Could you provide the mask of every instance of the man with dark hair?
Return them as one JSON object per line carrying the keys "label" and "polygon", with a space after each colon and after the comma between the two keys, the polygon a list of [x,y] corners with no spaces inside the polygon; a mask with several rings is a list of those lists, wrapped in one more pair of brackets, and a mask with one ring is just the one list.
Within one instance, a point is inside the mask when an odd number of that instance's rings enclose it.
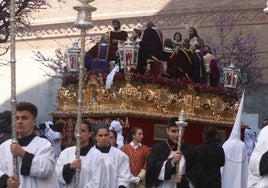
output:
{"label": "man with dark hair", "polygon": [[132,34],[131,39],[132,37],[133,42],[137,45],[139,45],[139,43],[141,40],[142,31],[140,29],[134,28]]}
{"label": "man with dark hair", "polygon": [[[186,166],[185,161],[187,161],[187,166],[191,164],[191,154],[193,150],[193,147],[183,142],[181,148],[181,152],[177,151],[179,131],[179,127],[174,123],[179,120],[177,117],[173,117],[168,120],[168,124],[166,128],[166,131],[168,138],[164,141],[160,143],[153,146],[152,150],[147,159],[146,178],[146,187],[150,188],[151,187],[156,187],[160,188],[173,187],[175,182],[177,183],[177,187],[182,188],[188,188],[189,184],[188,180],[184,177],[183,173],[189,169]],[[175,175],[176,167],[177,162],[179,165],[179,171]]]}
{"label": "man with dark hair", "polygon": [[[56,164],[56,170],[57,176],[59,183],[63,184],[63,187],[66,188],[75,187],[75,169],[80,169],[80,182],[79,186],[84,187],[86,183],[87,179],[88,175],[89,177],[88,170],[88,166],[85,165],[85,161],[86,157],[89,153],[90,150],[94,144],[92,136],[93,134],[93,129],[92,125],[89,121],[85,120],[83,120],[80,126],[81,128],[80,149],[80,158],[76,160],[76,146],[73,146],[66,148],[61,152]],[[76,131],[75,134],[73,135],[76,135]]]}
{"label": "man with dark hair", "polygon": [[142,74],[143,74],[147,71],[146,66],[147,68],[147,64],[150,64],[150,73],[156,76],[162,75],[163,71],[164,58],[163,45],[163,36],[162,32],[158,29],[156,29],[155,24],[150,21],[147,23],[147,27],[144,31],[141,43],[140,43],[143,49],[138,58],[139,58],[137,67],[137,71]]}
{"label": "man with dark hair", "polygon": [[223,165],[224,167],[225,161],[225,156],[223,148],[217,144],[216,139],[217,141],[217,130],[216,126],[210,125],[204,127],[203,136],[204,142],[205,143],[198,146],[196,146],[193,156],[193,165],[188,176],[193,184],[195,188],[206,188],[210,187],[217,188],[221,188],[221,174],[220,170]]}
{"label": "man with dark hair", "polygon": [[128,37],[128,33],[126,31],[122,30],[121,29],[121,24],[119,20],[115,19],[112,20],[112,25],[114,29],[113,31],[110,31],[110,44],[116,47],[117,47],[119,41],[126,41]]}
{"label": "man with dark hair", "polygon": [[[49,187],[58,188],[58,183],[56,178],[55,169],[55,155],[53,147],[49,141],[34,134],[34,128],[36,124],[37,110],[36,106],[31,103],[26,102],[22,102],[17,104],[16,111],[16,119],[18,139],[18,143],[12,143],[11,138],[0,145],[0,151],[1,155],[0,162],[0,187],[14,187],[45,188]],[[18,157],[18,162],[21,166],[18,166],[18,178],[13,173],[13,163],[12,156]]]}

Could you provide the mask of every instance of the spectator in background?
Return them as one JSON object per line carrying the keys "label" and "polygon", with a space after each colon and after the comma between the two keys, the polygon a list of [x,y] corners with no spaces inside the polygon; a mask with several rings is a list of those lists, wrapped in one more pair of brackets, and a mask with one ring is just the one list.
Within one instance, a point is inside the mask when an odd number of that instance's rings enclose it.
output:
{"label": "spectator in background", "polygon": [[50,141],[54,149],[55,153],[56,160],[59,156],[61,151],[61,147],[62,137],[60,131],[61,128],[58,128],[62,125],[60,124],[62,123],[54,124],[50,121],[46,121],[48,122],[41,123],[39,126],[40,130],[41,128],[42,135]]}
{"label": "spectator in background", "polygon": [[11,111],[4,111],[4,112],[0,114],[0,144],[7,140],[11,138],[12,134],[11,133],[12,127],[11,122],[12,124],[11,119]]}
{"label": "spectator in background", "polygon": [[119,145],[116,147],[120,149],[124,144],[124,138],[122,134],[122,130],[123,132],[122,128],[123,128],[120,122],[115,120],[113,120],[110,125],[109,130],[114,130],[117,134],[116,144]]}
{"label": "spectator in background", "polygon": [[244,132],[244,140],[246,147],[248,157],[248,161],[249,160],[254,149],[255,145],[256,136],[254,132],[249,128],[246,128]]}
{"label": "spectator in background", "polygon": [[110,130],[110,134],[109,139],[110,141],[109,142],[111,146],[118,147],[118,144],[116,143],[117,137],[117,132],[114,130]]}

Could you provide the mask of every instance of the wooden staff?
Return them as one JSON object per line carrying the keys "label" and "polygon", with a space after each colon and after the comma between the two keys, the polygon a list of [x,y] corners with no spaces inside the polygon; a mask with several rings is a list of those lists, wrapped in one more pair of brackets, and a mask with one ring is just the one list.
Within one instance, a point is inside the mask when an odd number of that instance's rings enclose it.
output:
{"label": "wooden staff", "polygon": [[[11,74],[11,101],[12,121],[12,143],[18,143],[17,137],[16,120],[16,65],[15,46],[15,36],[16,38],[15,32],[16,28],[15,11],[15,0],[11,0],[10,3],[10,54]],[[13,176],[14,176],[17,181],[18,179],[18,156],[17,158],[14,154],[13,156]]]}
{"label": "wooden staff", "polygon": [[[180,113],[178,120],[180,120],[175,122],[176,124],[177,126],[178,124],[179,130],[178,143],[177,147],[177,151],[180,151],[181,153],[181,147],[183,140],[183,139],[185,128],[188,124],[189,123],[185,122],[186,119],[184,110],[183,109]],[[176,165],[176,169],[175,174],[178,174],[179,172],[179,161]],[[177,188],[177,183],[174,183],[174,188]]]}

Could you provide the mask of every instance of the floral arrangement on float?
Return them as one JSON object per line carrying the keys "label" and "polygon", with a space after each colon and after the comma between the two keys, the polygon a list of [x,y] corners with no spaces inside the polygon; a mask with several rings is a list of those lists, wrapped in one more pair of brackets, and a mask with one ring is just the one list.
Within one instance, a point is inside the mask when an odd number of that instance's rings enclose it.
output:
{"label": "floral arrangement on float", "polygon": [[[191,88],[193,88],[196,92],[200,94],[207,93],[219,95],[228,97],[229,98],[238,99],[238,93],[234,91],[236,90],[227,89],[223,87],[212,87],[205,84],[193,82],[191,79],[185,79],[180,81],[159,76],[160,77],[156,77],[150,74],[146,74],[142,75],[138,73],[134,73],[132,74],[131,75],[131,83],[135,84],[134,83],[142,85],[143,84],[157,84],[161,86],[168,87],[175,90],[187,90]],[[78,74],[77,72],[73,72],[71,73],[67,73],[63,78],[63,82],[64,82],[66,86],[71,85],[78,84]],[[90,76],[94,75],[98,77],[103,83],[105,83],[107,75],[108,74],[104,74],[99,71],[90,71],[85,74],[84,80],[84,84],[85,83],[89,80]],[[114,82],[125,82],[125,74],[121,72],[119,72],[115,74],[114,78]]]}

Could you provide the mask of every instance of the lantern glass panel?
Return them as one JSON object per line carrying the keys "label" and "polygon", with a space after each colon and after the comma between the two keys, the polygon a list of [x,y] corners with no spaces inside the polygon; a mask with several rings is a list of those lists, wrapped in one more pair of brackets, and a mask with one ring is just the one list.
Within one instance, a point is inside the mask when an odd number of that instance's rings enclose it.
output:
{"label": "lantern glass panel", "polygon": [[224,87],[229,88],[236,88],[237,86],[238,77],[239,69],[235,68],[233,64],[231,64],[231,65],[223,69],[224,75]]}
{"label": "lantern glass panel", "polygon": [[78,47],[78,43],[74,43],[72,49],[71,47],[68,51],[68,71],[73,72],[77,72],[79,67],[80,57],[80,48]]}

